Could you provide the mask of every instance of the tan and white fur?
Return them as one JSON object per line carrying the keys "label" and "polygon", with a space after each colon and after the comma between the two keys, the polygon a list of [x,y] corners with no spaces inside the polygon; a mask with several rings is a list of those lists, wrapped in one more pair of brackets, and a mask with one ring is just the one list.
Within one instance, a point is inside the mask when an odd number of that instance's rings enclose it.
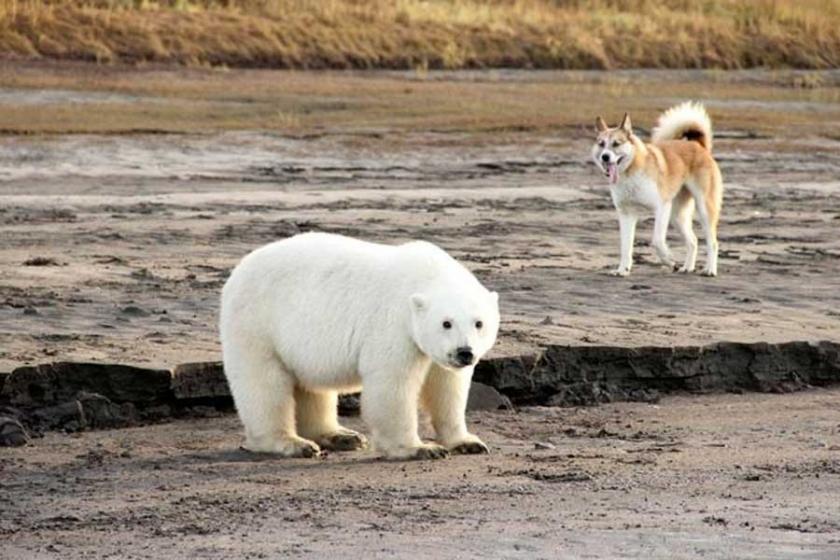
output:
{"label": "tan and white fur", "polygon": [[597,138],[592,150],[592,158],[608,178],[612,200],[618,213],[620,232],[620,265],[611,273],[617,276],[629,276],[633,263],[633,249],[636,225],[640,214],[652,210],[655,216],[652,244],[661,262],[672,269],[676,265],[668,248],[666,238],[669,221],[675,224],[685,240],[686,254],[684,264],[677,270],[687,273],[694,271],[697,255],[697,240],[692,227],[695,208],[704,230],[706,243],[706,262],[702,275],[716,277],[718,256],[717,228],[721,209],[723,185],[720,170],[712,155],[712,125],[705,108],[700,103],[686,102],[670,109],[661,115],[652,133],[652,142],[646,144],[633,133],[630,117],[626,113],[619,127],[609,128],[601,116],[596,119]]}

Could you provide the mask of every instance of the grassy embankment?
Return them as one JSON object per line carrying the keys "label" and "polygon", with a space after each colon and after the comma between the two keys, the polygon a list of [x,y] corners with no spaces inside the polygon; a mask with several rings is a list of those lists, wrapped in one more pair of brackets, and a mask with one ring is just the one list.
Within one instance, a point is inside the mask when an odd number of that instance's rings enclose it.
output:
{"label": "grassy embankment", "polygon": [[629,68],[704,68],[791,67],[817,69],[840,67],[840,0],[345,0],[0,0],[0,53],[13,56],[137,63],[154,62],[186,64],[284,68],[397,68],[404,69],[504,67],[598,69]]}

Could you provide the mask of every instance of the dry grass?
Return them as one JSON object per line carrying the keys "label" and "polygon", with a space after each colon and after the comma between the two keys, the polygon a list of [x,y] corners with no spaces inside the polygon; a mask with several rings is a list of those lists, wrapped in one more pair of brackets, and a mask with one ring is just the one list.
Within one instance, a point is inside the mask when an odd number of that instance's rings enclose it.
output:
{"label": "dry grass", "polygon": [[[596,113],[617,120],[624,111],[631,111],[638,126],[650,126],[658,113],[672,103],[696,97],[707,102],[720,129],[753,130],[792,137],[822,135],[837,137],[840,133],[840,85],[834,73],[818,72],[620,72],[608,73],[576,72],[483,72],[476,75],[430,73],[425,80],[411,73],[306,72],[239,69],[137,68],[76,63],[20,62],[0,64],[0,87],[8,91],[0,116],[0,134],[91,133],[121,134],[145,131],[200,133],[228,130],[263,130],[298,135],[344,133],[367,135],[387,131],[467,133],[495,139],[503,134],[536,133],[567,137],[571,135],[589,136]],[[32,91],[51,91],[60,97],[49,102],[37,101]],[[796,87],[800,79],[820,87]],[[62,94],[82,101],[62,100]],[[114,96],[105,102],[100,96]]]}
{"label": "dry grass", "polygon": [[172,62],[182,64],[285,68],[467,68],[500,67],[599,69],[636,67],[695,68],[793,67],[817,69],[840,67],[840,0],[280,0],[0,0],[0,52],[18,56],[117,62]]}

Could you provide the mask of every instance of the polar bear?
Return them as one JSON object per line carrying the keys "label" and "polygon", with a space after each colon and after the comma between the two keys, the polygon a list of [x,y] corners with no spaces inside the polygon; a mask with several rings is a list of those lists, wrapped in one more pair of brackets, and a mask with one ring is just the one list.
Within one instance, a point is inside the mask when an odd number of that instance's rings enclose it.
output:
{"label": "polar bear", "polygon": [[[485,289],[472,273],[437,246],[420,240],[393,247],[332,234],[305,233],[261,247],[245,257],[235,268],[222,291],[220,329],[225,373],[246,435],[245,449],[294,457],[318,456],[320,449],[347,450],[366,447],[366,437],[337,423],[337,394],[361,390],[362,415],[371,431],[374,448],[388,458],[440,459],[449,453],[487,453],[486,444],[467,430],[464,413],[474,365],[494,345],[499,327],[498,294]],[[439,443],[423,443],[418,435],[418,405],[428,410]]]}

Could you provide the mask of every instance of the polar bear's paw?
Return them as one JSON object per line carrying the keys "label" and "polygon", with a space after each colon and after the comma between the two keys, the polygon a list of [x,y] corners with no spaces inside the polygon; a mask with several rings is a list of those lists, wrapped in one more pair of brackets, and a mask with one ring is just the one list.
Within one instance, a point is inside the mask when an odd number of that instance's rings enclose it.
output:
{"label": "polar bear's paw", "polygon": [[450,451],[455,454],[489,454],[489,449],[486,444],[485,444],[479,440],[477,441],[468,441],[456,444],[450,448]]}
{"label": "polar bear's paw", "polygon": [[278,439],[268,442],[261,442],[247,441],[243,447],[249,451],[257,453],[269,453],[278,455],[288,458],[310,458],[320,456],[320,447],[315,442],[295,436]]}
{"label": "polar bear's paw", "polygon": [[415,460],[433,460],[445,458],[449,456],[449,452],[445,447],[435,444],[425,444],[413,449],[411,454],[407,458]]}
{"label": "polar bear's paw", "polygon": [[317,441],[322,449],[334,451],[352,451],[366,448],[368,444],[367,438],[362,434],[352,430],[343,427],[338,429],[335,433],[325,434],[319,437]]}
{"label": "polar bear's paw", "polygon": [[401,446],[384,448],[380,445],[378,448],[385,458],[389,460],[429,460],[442,459],[449,456],[449,451],[444,447],[435,443],[422,443],[415,447],[405,447]]}
{"label": "polar bear's paw", "polygon": [[466,435],[452,440],[447,440],[443,442],[450,451],[455,454],[485,454],[489,453],[489,449],[483,441],[475,435],[468,432]]}

